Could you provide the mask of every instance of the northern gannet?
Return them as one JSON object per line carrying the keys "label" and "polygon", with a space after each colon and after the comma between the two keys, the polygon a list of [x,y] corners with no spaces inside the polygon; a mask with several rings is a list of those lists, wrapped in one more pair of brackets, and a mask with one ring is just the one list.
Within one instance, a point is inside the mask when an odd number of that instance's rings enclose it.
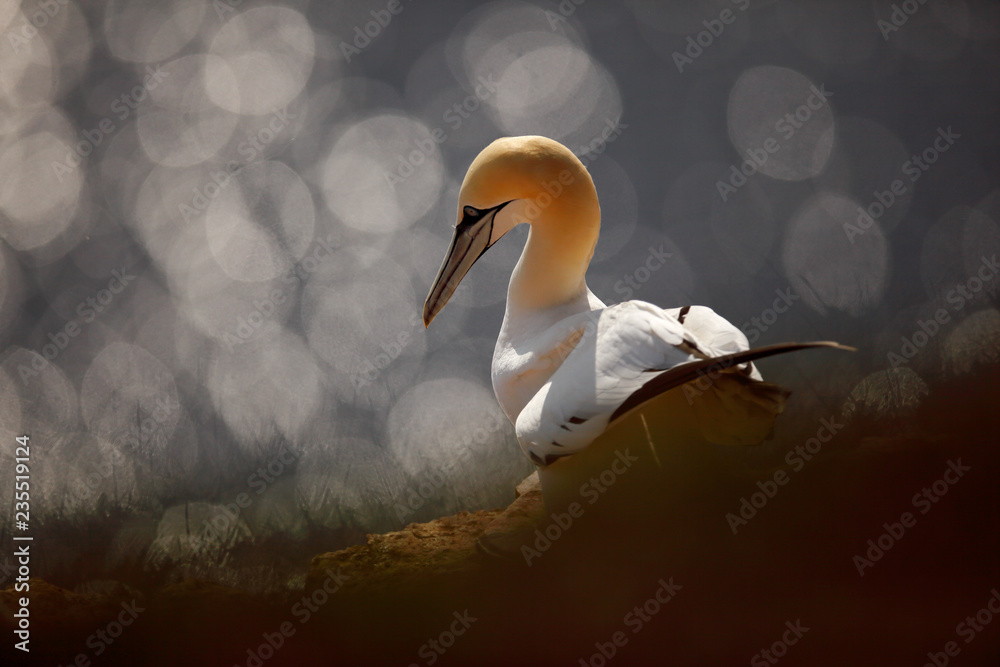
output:
{"label": "northern gannet", "polygon": [[[681,411],[693,431],[710,442],[721,444],[757,444],[767,437],[790,392],[763,379],[751,360],[810,347],[850,348],[829,342],[787,343],[750,350],[747,338],[738,328],[706,306],[666,309],[635,299],[607,307],[587,286],[585,275],[595,249],[601,220],[598,196],[590,175],[580,160],[559,142],[540,136],[498,138],[472,161],[460,190],[454,237],[422,309],[425,327],[439,314],[474,262],[517,224],[530,224],[529,236],[509,282],[506,310],[492,360],[492,384],[500,406],[513,424],[523,452],[544,471],[559,467],[637,413],[651,418],[672,419]],[[681,404],[671,390],[704,377],[711,378],[709,388],[689,391]]]}

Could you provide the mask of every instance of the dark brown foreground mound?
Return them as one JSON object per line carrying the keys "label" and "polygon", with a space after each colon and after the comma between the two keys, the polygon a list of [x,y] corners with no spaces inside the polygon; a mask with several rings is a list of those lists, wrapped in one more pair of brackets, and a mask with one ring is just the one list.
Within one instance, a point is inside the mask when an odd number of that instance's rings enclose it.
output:
{"label": "dark brown foreground mound", "polygon": [[[998,665],[1000,642],[1000,596],[1000,459],[995,386],[986,379],[936,388],[917,413],[890,424],[858,419],[844,427],[801,467],[760,457],[739,465],[715,456],[681,452],[662,488],[636,492],[623,474],[569,523],[564,516],[548,522],[521,559],[503,563],[478,554],[474,542],[500,514],[499,510],[464,513],[367,539],[367,543],[314,557],[304,590],[286,598],[263,600],[218,584],[190,581],[142,593],[115,584],[81,595],[32,580],[32,658],[40,664],[211,665],[560,665],[898,665],[951,664],[959,666]],[[93,639],[98,629],[110,633],[129,604],[142,609],[112,644]],[[0,664],[30,664],[4,640]],[[11,617],[0,617],[4,637],[11,638]],[[10,609],[16,595],[8,588],[0,599]]]}

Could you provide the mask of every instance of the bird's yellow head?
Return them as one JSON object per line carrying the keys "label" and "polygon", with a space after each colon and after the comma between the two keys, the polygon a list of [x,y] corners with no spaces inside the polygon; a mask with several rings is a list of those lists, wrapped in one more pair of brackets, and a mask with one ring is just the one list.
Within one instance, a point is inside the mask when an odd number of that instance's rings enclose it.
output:
{"label": "bird's yellow head", "polygon": [[532,223],[543,218],[550,220],[578,216],[583,212],[599,208],[592,180],[585,167],[571,151],[557,141],[542,136],[521,136],[498,139],[485,148],[470,165],[460,190],[455,231],[450,247],[424,304],[423,320],[426,327],[444,307],[470,268],[487,249],[519,223]]}

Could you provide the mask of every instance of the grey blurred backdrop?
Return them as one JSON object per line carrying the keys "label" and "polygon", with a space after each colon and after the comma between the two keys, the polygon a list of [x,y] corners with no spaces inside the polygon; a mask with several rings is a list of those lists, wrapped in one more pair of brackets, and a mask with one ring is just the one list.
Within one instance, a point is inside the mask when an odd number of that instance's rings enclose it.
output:
{"label": "grey blurred backdrop", "polygon": [[[612,3],[595,0],[476,3],[400,0],[341,2],[1,0],[0,22],[0,537],[13,533],[13,439],[31,436],[31,530],[45,546],[32,572],[71,586],[90,579],[203,576],[260,589],[294,586],[310,555],[415,521],[509,503],[513,485],[531,471],[493,397],[488,371],[509,275],[527,232],[518,228],[483,257],[429,332],[419,322],[421,303],[446,249],[463,172],[479,150],[499,135],[540,134],[561,140],[589,166],[601,198],[604,225],[588,284],[608,304],[635,297],[664,306],[707,304],[742,328],[755,345],[798,339],[834,339],[860,347],[859,354],[765,361],[764,373],[797,391],[784,436],[796,434],[796,415],[875,413],[903,418],[936,383],[1000,359],[998,135],[1000,7],[996,2],[698,0]],[[730,455],[760,462],[782,450],[779,443]]]}

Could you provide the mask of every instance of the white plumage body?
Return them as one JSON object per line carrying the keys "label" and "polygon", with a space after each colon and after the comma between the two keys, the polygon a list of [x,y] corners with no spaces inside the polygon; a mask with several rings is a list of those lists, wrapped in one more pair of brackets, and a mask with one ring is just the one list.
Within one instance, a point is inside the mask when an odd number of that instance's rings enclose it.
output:
{"label": "white plumage body", "polygon": [[[500,403],[515,427],[522,450],[539,465],[583,450],[606,430],[613,415],[629,397],[659,376],[683,364],[749,350],[745,335],[709,308],[698,306],[665,310],[644,301],[630,301],[607,307],[592,295],[572,313],[564,307],[545,313],[536,311],[531,318],[506,317],[494,353],[492,372],[494,389]],[[735,367],[730,371],[758,381],[762,378],[749,362]]]}

